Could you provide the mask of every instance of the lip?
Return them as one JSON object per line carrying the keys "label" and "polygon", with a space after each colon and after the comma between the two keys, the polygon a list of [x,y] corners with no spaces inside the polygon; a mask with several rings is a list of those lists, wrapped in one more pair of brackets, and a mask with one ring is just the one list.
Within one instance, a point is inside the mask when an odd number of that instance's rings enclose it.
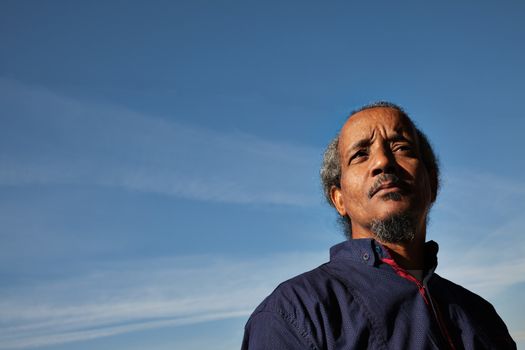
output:
{"label": "lip", "polygon": [[377,193],[382,192],[386,193],[398,191],[404,190],[403,189],[399,183],[386,182],[388,183],[384,183],[374,190],[371,197],[375,196]]}

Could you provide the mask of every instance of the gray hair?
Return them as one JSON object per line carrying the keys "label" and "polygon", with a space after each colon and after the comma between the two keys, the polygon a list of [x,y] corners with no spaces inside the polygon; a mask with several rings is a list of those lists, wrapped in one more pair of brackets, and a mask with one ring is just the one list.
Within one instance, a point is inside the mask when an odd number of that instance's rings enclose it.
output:
{"label": "gray hair", "polygon": [[[396,109],[401,115],[405,116],[415,129],[418,139],[419,149],[422,161],[430,177],[432,196],[432,203],[436,199],[440,184],[440,172],[438,159],[427,137],[415,124],[403,108],[393,103],[385,101],[380,101],[369,104],[367,104],[351,112],[348,118],[364,110],[381,107]],[[328,145],[324,153],[322,165],[320,171],[320,175],[325,198],[332,207],[335,207],[331,199],[331,190],[334,186],[340,189],[341,171],[340,156],[338,151],[339,139],[339,134],[337,134]],[[348,216],[339,216],[338,220],[342,227],[346,236],[351,239],[351,222]]]}

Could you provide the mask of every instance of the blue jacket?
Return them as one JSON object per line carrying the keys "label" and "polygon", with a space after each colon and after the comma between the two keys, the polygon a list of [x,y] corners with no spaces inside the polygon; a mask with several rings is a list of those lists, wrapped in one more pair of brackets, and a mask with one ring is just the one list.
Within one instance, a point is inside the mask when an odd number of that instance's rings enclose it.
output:
{"label": "blue jacket", "polygon": [[418,281],[394,263],[387,249],[372,239],[348,240],[331,248],[329,262],[283,283],[257,307],[247,322],[242,346],[243,350],[255,350],[308,349],[312,350],[357,349],[516,349],[516,345],[510,336],[505,325],[491,304],[477,295],[437,275],[434,270],[437,265],[437,244],[431,241],[426,244],[426,259],[427,267],[423,281]]}

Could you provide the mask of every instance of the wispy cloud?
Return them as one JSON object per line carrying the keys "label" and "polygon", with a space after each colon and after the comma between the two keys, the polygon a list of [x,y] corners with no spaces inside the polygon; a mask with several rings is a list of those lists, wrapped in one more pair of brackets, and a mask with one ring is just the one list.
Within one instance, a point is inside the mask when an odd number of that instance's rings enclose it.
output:
{"label": "wispy cloud", "polygon": [[487,297],[492,297],[509,286],[525,281],[525,237],[522,233],[525,222],[525,218],[521,215],[525,209],[525,184],[492,174],[472,174],[462,171],[457,171],[445,179],[445,187],[435,213],[438,218],[434,220],[432,228],[447,248],[440,253],[441,268],[451,279],[476,291]]}
{"label": "wispy cloud", "polygon": [[90,274],[56,282],[4,289],[0,306],[0,349],[28,348],[91,339],[146,329],[190,324],[248,315],[261,300],[281,281],[323,262],[326,258],[326,253],[303,253],[299,254],[274,255],[248,261],[204,256],[180,259],[161,259],[100,266]]}
{"label": "wispy cloud", "polygon": [[440,260],[442,261],[440,268],[444,275],[454,281],[478,293],[487,298],[494,298],[497,294],[513,285],[525,282],[525,239],[523,235],[523,228],[525,224],[525,219],[518,218],[492,231],[488,234],[472,240],[471,244],[462,246],[462,251],[449,252],[445,251],[441,254]]}
{"label": "wispy cloud", "polygon": [[440,244],[438,273],[489,300],[507,323],[512,336],[519,342],[524,342],[523,313],[524,302],[515,299],[512,307],[508,307],[505,294],[510,293],[522,294],[525,280],[525,238],[523,231],[525,220],[522,214],[525,210],[525,183],[493,174],[484,174],[464,169],[451,172],[446,176],[442,195],[434,210],[430,238],[437,240]]}
{"label": "wispy cloud", "polygon": [[0,102],[3,106],[1,134],[3,146],[0,152],[0,184],[7,185],[44,184],[76,184],[118,187],[130,190],[157,193],[200,200],[237,203],[267,203],[293,205],[309,205],[318,201],[319,195],[315,192],[320,150],[279,141],[270,141],[240,132],[221,132],[175,122],[171,115],[164,118],[148,116],[116,106],[90,103],[69,98],[44,89],[28,86],[0,78]]}

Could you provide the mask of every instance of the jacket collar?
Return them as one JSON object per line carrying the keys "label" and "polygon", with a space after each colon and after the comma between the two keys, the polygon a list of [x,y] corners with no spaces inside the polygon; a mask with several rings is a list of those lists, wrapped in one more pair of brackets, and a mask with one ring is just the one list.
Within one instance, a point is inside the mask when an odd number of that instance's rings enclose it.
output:
{"label": "jacket collar", "polygon": [[[379,266],[384,258],[391,259],[391,256],[387,248],[372,238],[365,238],[363,239],[351,239],[340,243],[330,248],[330,261],[349,260],[363,263],[370,266]],[[438,244],[434,241],[429,241],[425,243],[425,251],[426,271],[433,271],[437,265],[437,255],[439,248]]]}

